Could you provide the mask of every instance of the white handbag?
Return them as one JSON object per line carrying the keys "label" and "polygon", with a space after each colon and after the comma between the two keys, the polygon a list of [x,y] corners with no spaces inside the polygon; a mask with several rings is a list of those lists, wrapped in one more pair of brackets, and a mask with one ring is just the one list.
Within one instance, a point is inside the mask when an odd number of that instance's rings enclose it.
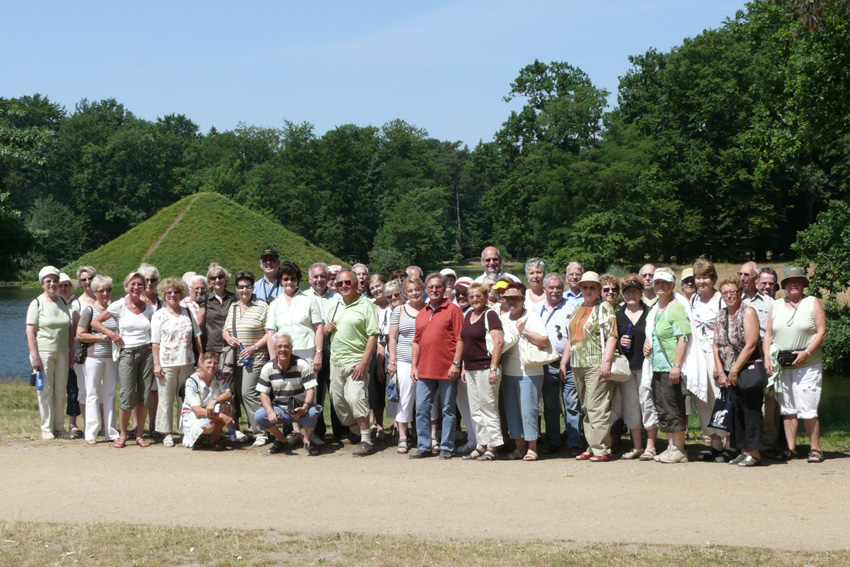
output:
{"label": "white handbag", "polygon": [[[611,366],[611,374],[605,379],[616,382],[627,382],[632,376],[628,359],[622,354],[616,354]],[[601,315],[601,303],[600,305],[598,320],[600,331],[600,338],[602,346],[602,351],[604,356],[606,343],[600,319]]]}

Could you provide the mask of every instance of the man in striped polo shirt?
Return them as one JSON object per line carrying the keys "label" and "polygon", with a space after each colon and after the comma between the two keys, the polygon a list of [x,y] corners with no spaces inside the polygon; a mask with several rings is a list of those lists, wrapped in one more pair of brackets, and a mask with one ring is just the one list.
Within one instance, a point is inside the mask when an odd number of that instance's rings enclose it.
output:
{"label": "man in striped polo shirt", "polygon": [[285,436],[278,427],[278,423],[290,424],[295,421],[302,426],[304,433],[304,446],[309,456],[318,456],[318,449],[311,441],[316,423],[323,410],[322,406],[315,404],[317,382],[314,375],[312,363],[292,354],[292,337],[288,334],[280,330],[273,337],[277,357],[263,366],[256,389],[259,393],[262,406],[255,414],[255,420],[260,429],[270,433],[276,438],[268,453],[275,454],[285,451],[288,447]]}

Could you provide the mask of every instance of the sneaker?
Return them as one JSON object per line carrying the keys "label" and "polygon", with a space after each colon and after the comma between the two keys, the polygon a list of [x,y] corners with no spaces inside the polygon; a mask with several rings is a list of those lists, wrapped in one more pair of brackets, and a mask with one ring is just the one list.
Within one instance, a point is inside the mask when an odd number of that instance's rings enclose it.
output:
{"label": "sneaker", "polygon": [[234,432],[235,438],[235,442],[240,443],[245,443],[248,441],[248,437],[243,432],[239,430],[235,430]]}
{"label": "sneaker", "polygon": [[688,458],[686,454],[674,446],[668,450],[666,454],[663,455],[659,462],[667,464],[680,463],[688,463]]}
{"label": "sneaker", "polygon": [[296,447],[302,444],[303,440],[303,436],[301,433],[293,432],[287,438],[287,444],[291,447]]}
{"label": "sneaker", "polygon": [[54,440],[55,438],[54,434],[51,432],[42,432],[41,436],[42,440]]}
{"label": "sneaker", "polygon": [[276,454],[284,452],[288,449],[287,443],[275,440],[271,447],[269,448],[268,452],[271,454]]}
{"label": "sneaker", "polygon": [[255,447],[261,447],[267,444],[268,440],[264,434],[259,434],[261,435],[257,435],[254,441],[252,446]]}
{"label": "sneaker", "polygon": [[653,457],[654,462],[661,462],[661,459],[665,457],[670,451],[674,446],[673,445],[669,445],[666,450],[662,452]]}
{"label": "sneaker", "polygon": [[428,457],[432,455],[432,454],[430,450],[421,450],[421,449],[417,451],[408,455],[410,459],[420,459]]}
{"label": "sneaker", "polygon": [[442,450],[441,450],[439,454],[439,458],[444,460],[448,460],[452,458],[452,452],[444,449]]}
{"label": "sneaker", "polygon": [[310,456],[318,456],[319,454],[319,450],[317,446],[310,442],[305,442],[304,447],[309,457]]}
{"label": "sneaker", "polygon": [[352,454],[353,457],[362,457],[374,454],[376,450],[374,444],[363,442],[361,442],[359,447]]}
{"label": "sneaker", "polygon": [[324,446],[325,442],[319,435],[314,435],[311,439],[310,443],[317,447],[321,447]]}
{"label": "sneaker", "polygon": [[477,445],[468,443],[454,450],[459,455],[467,455],[471,453],[475,450]]}
{"label": "sneaker", "polygon": [[175,445],[173,438],[171,435],[169,435],[165,437],[163,441],[163,445],[166,447],[174,447]]}

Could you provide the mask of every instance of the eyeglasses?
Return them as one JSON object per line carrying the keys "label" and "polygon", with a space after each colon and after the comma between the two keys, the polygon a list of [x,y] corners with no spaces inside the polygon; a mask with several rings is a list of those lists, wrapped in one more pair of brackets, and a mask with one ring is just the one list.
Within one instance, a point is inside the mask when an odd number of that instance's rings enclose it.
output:
{"label": "eyeglasses", "polygon": [[147,283],[151,283],[159,281],[158,278],[145,278],[145,280]]}
{"label": "eyeglasses", "polygon": [[695,287],[695,282],[693,281],[685,280],[687,281],[682,281],[681,284],[683,286]]}
{"label": "eyeglasses", "polygon": [[282,282],[296,282],[298,281],[297,278],[288,276],[284,276],[280,278],[281,283]]}
{"label": "eyeglasses", "polygon": [[236,288],[238,289],[236,290],[251,289],[254,287],[250,284],[237,284]]}
{"label": "eyeglasses", "polygon": [[215,281],[215,280],[226,279],[226,276],[222,274],[223,275],[218,275],[212,276],[208,279]]}
{"label": "eyeglasses", "polygon": [[616,288],[605,287],[601,289],[603,293],[618,293],[620,289]]}
{"label": "eyeglasses", "polygon": [[740,278],[741,277],[745,276],[750,278],[754,277],[754,274],[753,274],[746,272],[739,271],[737,274]]}
{"label": "eyeglasses", "polygon": [[103,289],[95,290],[97,294],[98,293],[110,293],[112,292],[112,288],[105,288]]}
{"label": "eyeglasses", "polygon": [[182,295],[182,292],[179,290],[167,290],[165,294],[166,296],[177,295]]}
{"label": "eyeglasses", "polygon": [[82,283],[86,283],[89,282],[93,280],[93,277],[90,277],[86,278],[81,278],[78,280]]}
{"label": "eyeglasses", "polygon": [[338,287],[345,286],[350,286],[354,283],[353,282],[352,280],[339,280],[336,282]]}
{"label": "eyeglasses", "polygon": [[443,285],[441,284],[439,285],[433,285],[427,286],[427,289],[430,290],[438,290],[443,289]]}
{"label": "eyeglasses", "polygon": [[497,258],[486,258],[482,260],[486,263],[497,262],[501,260],[501,258]]}
{"label": "eyeglasses", "polygon": [[58,279],[48,278],[44,278],[43,281],[45,283],[50,283],[54,284],[58,283]]}
{"label": "eyeglasses", "polygon": [[737,290],[728,290],[726,291],[722,291],[721,294],[724,297],[733,297],[741,293]]}
{"label": "eyeglasses", "polygon": [[402,294],[399,292],[394,292],[396,293],[389,294],[387,297],[390,299],[401,297]]}

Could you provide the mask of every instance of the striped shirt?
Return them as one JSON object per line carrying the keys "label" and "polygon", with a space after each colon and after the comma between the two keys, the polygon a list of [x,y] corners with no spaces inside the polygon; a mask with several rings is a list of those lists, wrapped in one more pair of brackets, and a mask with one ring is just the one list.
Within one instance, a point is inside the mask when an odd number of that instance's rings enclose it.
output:
{"label": "striped shirt", "polygon": [[[235,302],[229,309],[224,328],[233,336],[234,318],[236,331],[235,336],[242,344],[246,348],[262,339],[266,331],[265,325],[269,308],[268,303],[253,298],[242,314],[241,302]],[[258,364],[268,359],[267,349],[261,349],[252,357],[253,363]],[[238,358],[237,364],[242,367],[243,361]]]}
{"label": "striped shirt", "polygon": [[415,324],[416,318],[408,315],[405,304],[393,310],[390,319],[390,325],[398,325],[399,331],[396,352],[397,361],[412,363],[412,346],[415,333]]}
{"label": "striped shirt", "polygon": [[288,397],[295,397],[303,403],[306,397],[306,390],[317,387],[317,381],[314,375],[312,363],[292,354],[289,367],[282,373],[276,358],[263,365],[256,388],[256,392],[268,394],[274,405],[278,399],[283,404]]}

